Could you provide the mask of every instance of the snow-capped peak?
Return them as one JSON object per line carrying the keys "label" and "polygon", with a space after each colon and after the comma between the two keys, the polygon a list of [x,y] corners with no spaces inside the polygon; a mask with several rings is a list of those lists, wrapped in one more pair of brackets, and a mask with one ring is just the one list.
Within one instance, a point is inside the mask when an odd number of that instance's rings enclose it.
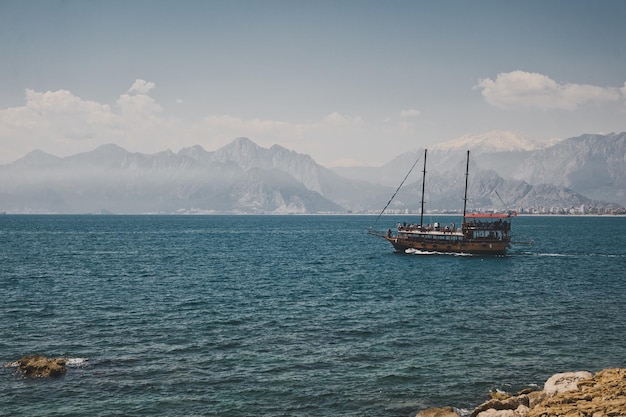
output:
{"label": "snow-capped peak", "polygon": [[469,149],[473,151],[488,152],[523,151],[530,151],[540,149],[550,145],[555,141],[543,141],[533,140],[519,134],[508,131],[494,131],[477,135],[465,135],[453,140],[441,143],[430,148],[443,151]]}

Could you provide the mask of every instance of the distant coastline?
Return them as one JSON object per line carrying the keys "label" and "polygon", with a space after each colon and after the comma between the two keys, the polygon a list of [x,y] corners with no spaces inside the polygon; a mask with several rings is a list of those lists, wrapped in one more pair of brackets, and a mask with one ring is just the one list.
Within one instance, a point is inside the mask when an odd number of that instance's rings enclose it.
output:
{"label": "distant coastline", "polygon": [[[61,216],[278,216],[285,216],[285,217],[298,216],[378,216],[380,213],[356,213],[352,212],[320,213],[254,213],[228,212],[202,212],[194,211],[192,212],[180,212],[160,213],[156,212],[136,213],[115,213],[111,212],[103,213],[84,213],[40,212],[1,212],[0,215],[15,216],[15,215],[34,216],[40,215]],[[592,214],[569,214],[529,213],[519,214],[515,217],[590,217],[626,217],[626,208],[624,212],[614,213]],[[385,213],[381,215],[385,217],[412,217],[419,216],[419,213]],[[462,213],[425,213],[425,216],[436,217],[434,216],[447,217],[461,217]]]}

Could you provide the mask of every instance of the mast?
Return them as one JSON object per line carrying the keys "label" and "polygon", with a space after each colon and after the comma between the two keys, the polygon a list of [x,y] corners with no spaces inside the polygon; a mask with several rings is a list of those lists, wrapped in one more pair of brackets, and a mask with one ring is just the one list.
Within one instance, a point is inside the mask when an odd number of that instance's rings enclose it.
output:
{"label": "mast", "polygon": [[422,191],[421,202],[420,223],[420,230],[423,224],[424,204],[425,185],[426,165],[427,153],[427,149],[424,149],[424,163],[423,174]]}
{"label": "mast", "polygon": [[463,218],[463,222],[465,222],[466,211],[467,199],[468,179],[469,173],[469,156],[470,152],[471,151],[467,150],[467,156],[465,180],[465,190],[464,197]]}

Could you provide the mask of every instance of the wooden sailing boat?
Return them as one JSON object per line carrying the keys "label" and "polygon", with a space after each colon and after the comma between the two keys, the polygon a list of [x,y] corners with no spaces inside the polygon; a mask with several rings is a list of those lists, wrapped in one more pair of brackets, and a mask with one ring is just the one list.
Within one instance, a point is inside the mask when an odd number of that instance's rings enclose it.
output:
{"label": "wooden sailing boat", "polygon": [[370,234],[382,237],[391,243],[397,251],[408,252],[473,254],[490,255],[506,255],[507,250],[510,246],[511,238],[511,214],[471,213],[466,213],[469,170],[469,150],[467,154],[466,173],[463,214],[463,219],[460,229],[454,225],[443,226],[438,223],[423,225],[424,202],[426,163],[427,150],[425,150],[422,189],[420,224],[399,224],[395,233],[389,229],[386,234],[369,231]]}

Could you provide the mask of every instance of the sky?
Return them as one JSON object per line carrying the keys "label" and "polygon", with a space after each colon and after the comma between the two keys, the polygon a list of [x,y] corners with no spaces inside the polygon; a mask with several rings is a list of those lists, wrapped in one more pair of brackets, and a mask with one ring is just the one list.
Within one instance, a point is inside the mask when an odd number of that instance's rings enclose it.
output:
{"label": "sky", "polygon": [[469,1],[268,0],[238,1],[0,0],[0,165],[13,162],[36,148],[60,157],[88,151],[112,142],[132,152],[154,153],[197,145],[211,152],[244,135],[265,148],[276,144],[310,156],[324,166],[383,165],[401,153],[470,135],[507,130],[535,140],[575,137],[585,133],[626,132],[626,0],[584,1],[579,0]]}

